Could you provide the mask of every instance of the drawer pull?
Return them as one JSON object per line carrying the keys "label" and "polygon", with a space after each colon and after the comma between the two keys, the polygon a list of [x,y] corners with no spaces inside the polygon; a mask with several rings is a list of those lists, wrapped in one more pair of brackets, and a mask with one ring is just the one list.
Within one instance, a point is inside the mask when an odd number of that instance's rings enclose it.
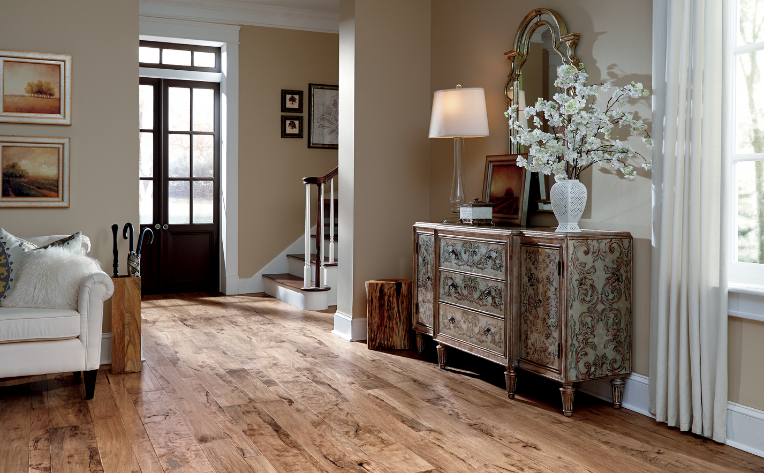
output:
{"label": "drawer pull", "polygon": [[491,333],[491,329],[492,328],[488,327],[484,330],[483,334],[487,336],[488,335]]}
{"label": "drawer pull", "polygon": [[451,317],[448,319],[449,323],[454,324],[455,322],[455,318],[453,317]]}
{"label": "drawer pull", "polygon": [[432,280],[431,276],[428,275],[426,278],[427,283],[428,282]]}

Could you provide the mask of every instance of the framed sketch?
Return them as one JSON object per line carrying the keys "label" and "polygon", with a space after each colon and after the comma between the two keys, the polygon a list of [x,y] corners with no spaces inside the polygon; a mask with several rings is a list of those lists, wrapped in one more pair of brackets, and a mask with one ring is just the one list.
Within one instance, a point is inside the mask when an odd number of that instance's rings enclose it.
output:
{"label": "framed sketch", "polygon": [[339,125],[338,118],[338,86],[318,84],[309,84],[310,102],[308,110],[308,121],[309,125],[308,134],[308,148],[319,148],[338,149],[338,129]]}
{"label": "framed sketch", "polygon": [[281,90],[281,112],[288,113],[303,113],[303,91],[299,90]]}
{"label": "framed sketch", "polygon": [[524,154],[510,154],[506,155],[490,155],[486,157],[486,161],[483,188],[483,201],[495,204],[493,211],[493,222],[514,225],[525,225],[527,218],[528,198],[531,174],[524,168],[516,166],[517,156],[528,156]]}
{"label": "framed sketch", "polygon": [[8,51],[0,50],[0,86],[2,90],[2,101],[0,101],[0,122],[46,124],[71,125],[71,55]]}
{"label": "framed sketch", "polygon": [[2,183],[2,190],[0,194],[0,207],[69,207],[69,138],[0,136],[0,179]]}
{"label": "framed sketch", "polygon": [[303,138],[303,116],[292,116],[282,115],[281,118],[281,138]]}

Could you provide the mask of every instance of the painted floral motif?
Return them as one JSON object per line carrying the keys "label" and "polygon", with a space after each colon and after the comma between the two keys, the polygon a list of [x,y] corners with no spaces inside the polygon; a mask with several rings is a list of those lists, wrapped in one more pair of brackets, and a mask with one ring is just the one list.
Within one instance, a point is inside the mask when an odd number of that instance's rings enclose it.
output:
{"label": "painted floral motif", "polygon": [[630,239],[570,240],[569,247],[570,260],[567,283],[569,297],[568,334],[568,379],[583,380],[628,373],[631,371],[630,347],[631,343],[631,283],[632,245]]}
{"label": "painted floral motif", "polygon": [[504,321],[440,303],[439,308],[439,333],[450,336],[456,339],[471,343],[482,348],[504,355],[506,339],[504,325]]}
{"label": "painted floral motif", "polygon": [[558,351],[560,323],[559,317],[560,311],[559,299],[560,295],[558,268],[560,253],[559,249],[531,246],[521,246],[520,253],[521,274],[520,341],[520,357],[525,360],[555,369],[559,367]]}
{"label": "painted floral motif", "polygon": [[480,278],[473,276],[441,271],[440,278],[440,299],[455,304],[492,313],[501,317],[504,317],[504,283]]}
{"label": "painted floral motif", "polygon": [[434,273],[434,235],[430,234],[418,234],[418,241],[419,245],[417,259],[417,287],[418,321],[430,327],[433,327],[433,295]]}
{"label": "painted floral motif", "polygon": [[461,270],[504,279],[505,275],[505,244],[492,243],[440,238],[440,265],[445,268]]}

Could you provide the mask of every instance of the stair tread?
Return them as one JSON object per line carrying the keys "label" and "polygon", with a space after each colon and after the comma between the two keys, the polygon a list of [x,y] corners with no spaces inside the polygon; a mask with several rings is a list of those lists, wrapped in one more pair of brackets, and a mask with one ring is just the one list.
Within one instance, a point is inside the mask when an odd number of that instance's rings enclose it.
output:
{"label": "stair tread", "polygon": [[[304,254],[288,254],[287,257],[288,258],[296,259],[304,262],[305,258],[304,259]],[[325,256],[324,260],[325,266],[337,266],[337,260],[335,259],[334,263],[329,263],[329,258]],[[316,254],[311,254],[310,257],[311,262],[315,262],[316,258]]]}
{"label": "stair tread", "polygon": [[[280,273],[278,274],[264,274],[263,278],[269,279],[281,285],[291,287],[297,289],[303,289],[303,278],[287,273]],[[314,291],[319,290],[329,290],[329,288],[325,288],[321,289],[317,288],[310,288]]]}

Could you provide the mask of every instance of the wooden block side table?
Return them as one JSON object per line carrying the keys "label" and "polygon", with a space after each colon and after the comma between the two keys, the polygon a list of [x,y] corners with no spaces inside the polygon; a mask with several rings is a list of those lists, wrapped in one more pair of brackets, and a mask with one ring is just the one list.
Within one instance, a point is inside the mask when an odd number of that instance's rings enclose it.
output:
{"label": "wooden block side table", "polygon": [[412,314],[412,295],[413,281],[408,279],[381,279],[377,280],[366,281],[367,305],[367,345],[369,349],[386,349],[407,350],[412,348],[411,318]]}
{"label": "wooden block side table", "polygon": [[111,370],[113,374],[141,372],[141,278],[123,276],[116,278],[112,278],[115,290],[112,299],[112,359]]}

